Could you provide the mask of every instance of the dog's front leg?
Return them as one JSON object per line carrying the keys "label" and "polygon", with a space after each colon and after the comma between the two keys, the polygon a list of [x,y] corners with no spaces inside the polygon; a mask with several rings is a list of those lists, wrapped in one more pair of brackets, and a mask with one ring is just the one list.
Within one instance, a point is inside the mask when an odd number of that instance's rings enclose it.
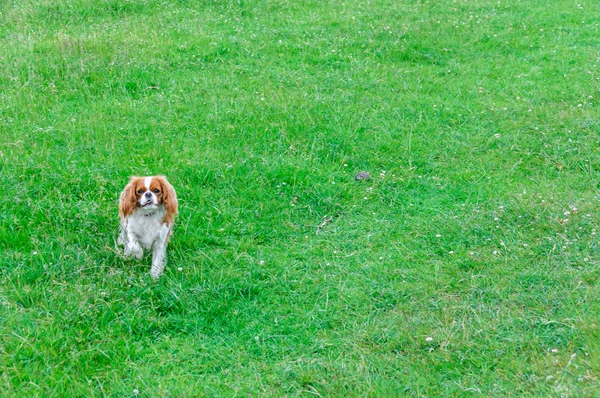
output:
{"label": "dog's front leg", "polygon": [[150,273],[152,277],[156,279],[160,277],[163,273],[167,261],[166,257],[166,253],[169,236],[171,231],[170,227],[166,224],[162,224],[162,225],[156,240],[154,241],[153,248],[152,265]]}
{"label": "dog's front leg", "polygon": [[138,259],[141,259],[143,256],[143,250],[140,245],[135,234],[131,233],[128,230],[126,234],[127,240],[124,249],[124,253],[126,257],[134,256]]}
{"label": "dog's front leg", "polygon": [[155,279],[159,278],[163,273],[164,269],[166,265],[166,244],[163,242],[156,242],[153,249],[152,264],[150,272],[150,275]]}

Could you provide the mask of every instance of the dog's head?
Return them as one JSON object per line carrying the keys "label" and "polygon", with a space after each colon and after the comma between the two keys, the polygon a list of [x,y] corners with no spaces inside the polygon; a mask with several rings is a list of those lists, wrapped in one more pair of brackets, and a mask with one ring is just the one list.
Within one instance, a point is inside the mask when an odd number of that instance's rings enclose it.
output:
{"label": "dog's head", "polygon": [[121,194],[120,198],[119,213],[121,217],[127,217],[139,208],[150,212],[164,206],[165,212],[164,222],[171,224],[177,212],[178,204],[175,191],[171,184],[167,180],[164,176],[151,176],[149,177],[132,177]]}

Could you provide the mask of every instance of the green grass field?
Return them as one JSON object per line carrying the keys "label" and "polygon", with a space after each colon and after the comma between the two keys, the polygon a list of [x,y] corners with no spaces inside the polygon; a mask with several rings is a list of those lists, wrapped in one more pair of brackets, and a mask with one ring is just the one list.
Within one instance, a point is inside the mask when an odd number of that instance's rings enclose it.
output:
{"label": "green grass field", "polygon": [[[600,217],[600,8],[595,1],[401,0],[0,0],[0,397],[91,396],[126,397],[261,396],[378,397],[397,396],[600,396],[600,248],[597,234]],[[149,277],[150,260],[124,261],[116,246],[118,229],[117,200],[130,175],[166,174],[178,192],[180,208],[165,275],[156,282]],[[371,180],[354,181],[359,170],[371,172]]]}

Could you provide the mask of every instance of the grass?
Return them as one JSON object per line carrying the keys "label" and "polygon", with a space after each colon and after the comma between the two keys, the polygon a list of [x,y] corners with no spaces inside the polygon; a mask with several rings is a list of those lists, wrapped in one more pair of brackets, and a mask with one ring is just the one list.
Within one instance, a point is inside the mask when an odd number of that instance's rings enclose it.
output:
{"label": "grass", "polygon": [[[0,391],[2,396],[470,396],[598,396],[600,359],[598,228],[600,173],[598,36],[600,11],[594,2],[479,1],[330,1],[0,0],[0,251]],[[166,174],[179,193],[180,211],[164,277],[155,283],[148,276],[150,261],[124,261],[117,250],[117,198],[130,175]],[[361,169],[372,173],[369,181],[353,180]]]}

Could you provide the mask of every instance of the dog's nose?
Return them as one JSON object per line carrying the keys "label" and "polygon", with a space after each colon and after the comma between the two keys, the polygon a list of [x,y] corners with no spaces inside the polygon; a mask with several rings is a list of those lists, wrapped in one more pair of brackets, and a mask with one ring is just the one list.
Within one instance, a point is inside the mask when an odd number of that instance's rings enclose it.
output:
{"label": "dog's nose", "polygon": [[152,193],[150,192],[146,192],[145,195],[145,197],[150,198],[152,195]]}

